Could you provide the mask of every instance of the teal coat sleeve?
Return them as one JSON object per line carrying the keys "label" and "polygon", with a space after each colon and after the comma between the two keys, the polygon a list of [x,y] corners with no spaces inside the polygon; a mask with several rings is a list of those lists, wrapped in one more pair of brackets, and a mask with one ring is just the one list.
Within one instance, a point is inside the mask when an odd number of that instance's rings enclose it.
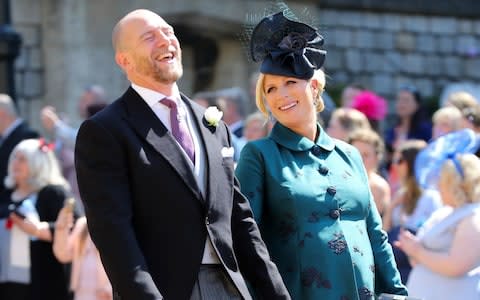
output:
{"label": "teal coat sleeve", "polygon": [[[386,233],[382,228],[382,221],[375,204],[372,194],[370,190],[370,199],[369,212],[367,218],[367,229],[373,251],[375,266],[375,292],[378,294],[383,293],[387,293],[399,295],[407,295],[407,291],[404,285],[402,284],[400,274],[397,270],[396,264],[391,246],[388,242],[388,238]],[[362,161],[360,154],[354,149],[352,152],[353,161],[357,163],[358,167],[361,171],[360,173],[364,181],[368,186],[368,176],[363,164]]]}
{"label": "teal coat sleeve", "polygon": [[258,149],[255,143],[247,143],[243,148],[241,154],[241,163],[237,165],[235,172],[238,180],[239,180],[242,193],[247,196],[250,202],[251,208],[253,212],[255,220],[261,226],[261,218],[263,211],[264,193],[265,183],[264,185],[265,173],[265,164],[263,155]]}

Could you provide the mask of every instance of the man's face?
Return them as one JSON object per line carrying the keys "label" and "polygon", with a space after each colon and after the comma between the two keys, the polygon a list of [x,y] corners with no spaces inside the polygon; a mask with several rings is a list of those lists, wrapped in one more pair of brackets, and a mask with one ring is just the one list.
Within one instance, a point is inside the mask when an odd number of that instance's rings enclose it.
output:
{"label": "man's face", "polygon": [[154,81],[159,83],[168,84],[176,82],[183,75],[183,69],[181,61],[181,49],[172,27],[159,16],[153,13],[144,13],[133,18],[126,26],[125,31],[125,35],[128,46],[128,51],[131,66],[128,70],[128,76],[134,79]]}

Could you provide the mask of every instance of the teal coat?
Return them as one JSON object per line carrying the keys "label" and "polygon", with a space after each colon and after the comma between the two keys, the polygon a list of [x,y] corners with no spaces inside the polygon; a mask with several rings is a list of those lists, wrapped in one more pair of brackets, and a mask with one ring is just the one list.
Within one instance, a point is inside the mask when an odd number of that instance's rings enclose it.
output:
{"label": "teal coat", "polygon": [[381,228],[381,220],[376,208],[369,188],[367,176],[360,154],[354,147],[341,141],[331,138],[319,127],[320,133],[316,143],[295,133],[277,122],[269,137],[248,143],[243,149],[236,170],[242,191],[250,201],[254,215],[273,260],[277,265],[285,283],[293,299],[347,300],[374,299],[374,294],[385,293],[407,295],[406,287],[402,284],[386,234]]}

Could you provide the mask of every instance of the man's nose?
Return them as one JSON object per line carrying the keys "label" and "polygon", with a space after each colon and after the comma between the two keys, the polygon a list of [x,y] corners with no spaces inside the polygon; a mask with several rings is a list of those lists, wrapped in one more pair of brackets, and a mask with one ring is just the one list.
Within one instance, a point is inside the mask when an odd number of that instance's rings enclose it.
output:
{"label": "man's nose", "polygon": [[169,45],[171,42],[171,38],[166,34],[162,31],[158,31],[157,36],[157,44],[158,46],[162,46]]}

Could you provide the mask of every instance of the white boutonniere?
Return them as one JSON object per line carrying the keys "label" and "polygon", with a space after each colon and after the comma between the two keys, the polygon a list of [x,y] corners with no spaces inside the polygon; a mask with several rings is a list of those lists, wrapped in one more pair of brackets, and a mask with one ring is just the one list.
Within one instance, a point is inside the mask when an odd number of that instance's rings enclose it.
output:
{"label": "white boutonniere", "polygon": [[216,106],[211,106],[207,108],[204,114],[204,117],[208,125],[213,127],[217,127],[223,115],[223,111],[222,113]]}

